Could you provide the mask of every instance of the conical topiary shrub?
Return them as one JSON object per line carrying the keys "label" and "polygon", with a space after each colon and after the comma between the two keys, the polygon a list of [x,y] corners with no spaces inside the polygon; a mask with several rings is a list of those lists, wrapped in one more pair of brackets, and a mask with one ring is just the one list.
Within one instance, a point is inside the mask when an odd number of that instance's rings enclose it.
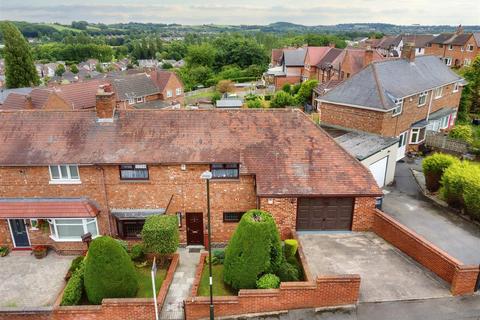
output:
{"label": "conical topiary shrub", "polygon": [[224,281],[232,287],[236,289],[240,289],[255,288],[257,279],[264,274],[269,273],[276,273],[283,260],[282,248],[279,233],[274,220],[272,216],[267,212],[259,210],[250,210],[244,214],[231,239],[225,252],[224,267]]}
{"label": "conical topiary shrub", "polygon": [[89,302],[95,304],[101,304],[103,298],[122,298],[135,297],[138,287],[138,280],[134,265],[126,252],[117,241],[110,237],[106,236],[102,236],[93,240],[90,245],[87,256],[85,259],[85,264],[84,285]]}

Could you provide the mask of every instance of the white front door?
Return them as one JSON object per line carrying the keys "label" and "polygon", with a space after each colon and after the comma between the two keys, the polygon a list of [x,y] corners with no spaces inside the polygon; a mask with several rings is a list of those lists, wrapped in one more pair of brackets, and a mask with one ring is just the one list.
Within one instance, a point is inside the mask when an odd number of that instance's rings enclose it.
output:
{"label": "white front door", "polygon": [[384,186],[385,184],[385,180],[387,168],[388,160],[388,156],[385,157],[377,161],[369,166],[369,170],[370,170],[377,183],[380,188]]}
{"label": "white front door", "polygon": [[399,135],[398,149],[397,154],[397,158],[396,160],[398,161],[404,158],[406,150],[406,146],[408,139],[408,131],[405,131]]}

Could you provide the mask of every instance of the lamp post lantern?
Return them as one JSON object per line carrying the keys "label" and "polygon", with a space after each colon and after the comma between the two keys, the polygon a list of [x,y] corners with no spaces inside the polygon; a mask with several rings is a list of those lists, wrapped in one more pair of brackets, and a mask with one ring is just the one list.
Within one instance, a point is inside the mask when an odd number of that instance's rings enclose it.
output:
{"label": "lamp post lantern", "polygon": [[209,280],[210,302],[210,320],[214,320],[214,315],[213,294],[213,286],[212,267],[212,263],[211,240],[211,221],[210,206],[209,183],[210,179],[212,179],[212,174],[210,171],[206,171],[201,174],[201,179],[206,180],[207,202],[207,217],[208,239],[208,252],[209,274]]}

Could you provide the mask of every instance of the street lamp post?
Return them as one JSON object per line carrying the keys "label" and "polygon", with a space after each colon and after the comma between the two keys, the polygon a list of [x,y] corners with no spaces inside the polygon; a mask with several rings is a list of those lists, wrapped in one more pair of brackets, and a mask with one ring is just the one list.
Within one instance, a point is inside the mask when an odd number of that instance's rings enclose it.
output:
{"label": "street lamp post", "polygon": [[213,285],[212,268],[212,264],[211,241],[211,224],[210,203],[209,186],[209,182],[212,177],[212,173],[209,171],[204,171],[201,176],[202,179],[206,180],[207,202],[207,217],[208,239],[208,244],[209,274],[209,278],[210,300],[210,320],[214,320],[214,315],[213,294]]}

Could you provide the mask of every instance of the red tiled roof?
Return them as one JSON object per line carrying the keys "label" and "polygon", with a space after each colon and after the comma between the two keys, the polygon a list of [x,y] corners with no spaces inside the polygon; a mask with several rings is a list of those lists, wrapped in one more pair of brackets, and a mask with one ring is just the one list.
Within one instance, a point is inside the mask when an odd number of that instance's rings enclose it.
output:
{"label": "red tiled roof", "polygon": [[[346,48],[343,53],[338,56],[333,63],[334,67],[338,69],[342,65],[350,65],[352,68],[352,75],[362,70],[365,66],[364,61],[366,49],[360,49]],[[385,60],[385,58],[377,51],[373,49],[373,57],[372,62],[376,61]]]}
{"label": "red tiled roof", "polygon": [[306,54],[308,58],[309,62],[310,65],[315,66],[320,63],[321,59],[330,51],[331,47],[307,47],[307,52]]}
{"label": "red tiled roof", "polygon": [[10,93],[7,97],[4,102],[0,107],[0,109],[7,110],[18,110],[25,109],[25,108],[27,104],[27,95],[19,93]]}
{"label": "red tiled roof", "polygon": [[86,199],[82,198],[57,198],[53,199],[45,198],[5,198],[0,200],[0,218],[81,218],[94,217],[98,214],[99,210],[93,203]]}
{"label": "red tiled roof", "polygon": [[75,110],[95,107],[96,103],[96,94],[98,89],[100,85],[107,83],[107,80],[91,80],[87,81],[74,83],[56,86],[54,89],[56,93],[70,103]]}
{"label": "red tiled roof", "polygon": [[306,195],[310,196],[341,195],[377,195],[381,194],[369,170],[345,151],[301,111],[294,110],[135,110],[117,112],[113,123],[101,123],[96,120],[96,113],[92,111],[6,111],[0,113],[0,155],[0,166],[29,165],[48,165],[53,163],[100,164],[113,165],[124,163],[175,164],[223,163],[234,162],[240,163],[242,173],[256,175],[257,194],[264,196]]}
{"label": "red tiled roof", "polygon": [[279,62],[281,60],[283,53],[283,49],[272,49],[271,56],[271,60]]}
{"label": "red tiled roof", "polygon": [[168,71],[160,70],[155,70],[150,73],[151,78],[154,82],[160,92],[163,92],[171,77],[177,77],[180,83],[182,83],[181,82],[176,74],[176,73]]}

